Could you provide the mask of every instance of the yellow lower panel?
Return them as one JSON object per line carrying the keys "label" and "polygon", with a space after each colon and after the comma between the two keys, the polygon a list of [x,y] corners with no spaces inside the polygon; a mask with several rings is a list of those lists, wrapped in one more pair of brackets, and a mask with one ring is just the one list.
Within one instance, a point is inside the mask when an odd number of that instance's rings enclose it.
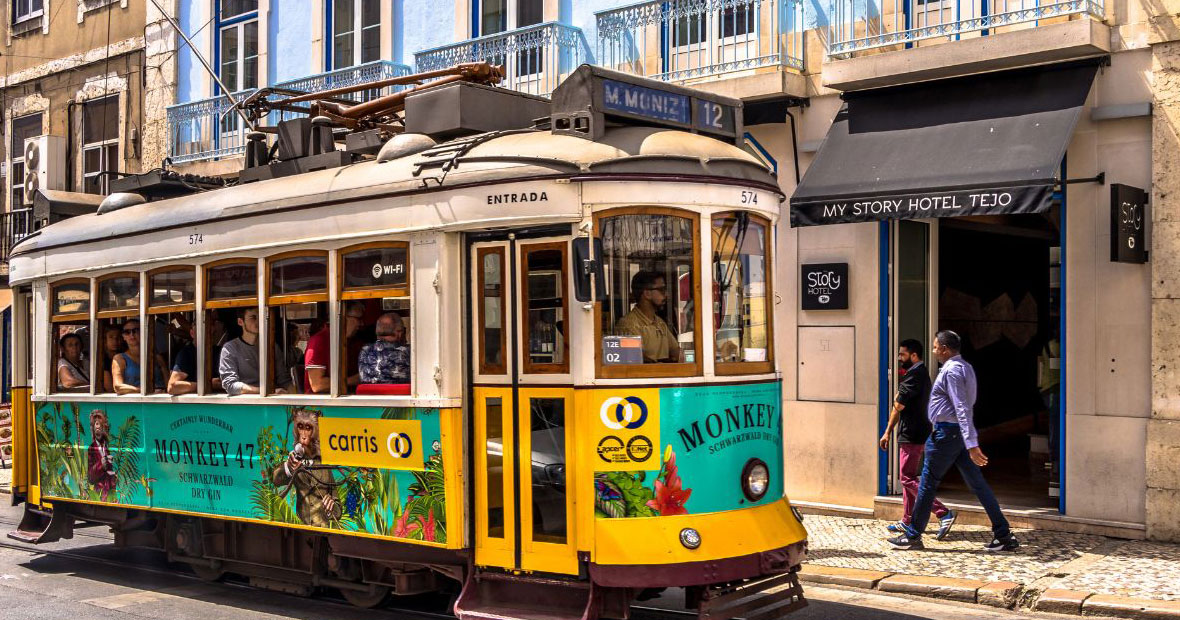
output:
{"label": "yellow lower panel", "polygon": [[[632,565],[686,563],[737,557],[784,547],[806,538],[806,531],[791,513],[789,502],[785,498],[778,502],[752,508],[717,513],[641,518],[596,519],[594,563],[605,565]],[[685,527],[693,527],[700,533],[701,546],[694,550],[687,549],[680,542],[679,533]]]}

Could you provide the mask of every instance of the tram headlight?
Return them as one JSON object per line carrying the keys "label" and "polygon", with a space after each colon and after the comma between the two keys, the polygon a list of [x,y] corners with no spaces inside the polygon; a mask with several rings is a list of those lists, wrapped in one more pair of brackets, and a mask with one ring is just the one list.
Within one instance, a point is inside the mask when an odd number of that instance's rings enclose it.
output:
{"label": "tram headlight", "polygon": [[766,493],[769,487],[769,471],[765,463],[761,459],[753,458],[746,463],[741,476],[741,484],[743,493],[749,501],[755,502],[761,499]]}

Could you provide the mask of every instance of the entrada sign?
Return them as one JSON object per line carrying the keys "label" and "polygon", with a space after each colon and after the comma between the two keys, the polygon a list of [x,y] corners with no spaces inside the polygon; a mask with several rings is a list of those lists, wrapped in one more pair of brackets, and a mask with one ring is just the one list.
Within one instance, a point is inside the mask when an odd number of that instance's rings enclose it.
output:
{"label": "entrada sign", "polygon": [[823,310],[848,309],[849,305],[848,294],[848,263],[829,263],[825,264],[802,264],[801,285],[801,301],[803,310]]}
{"label": "entrada sign", "polygon": [[1111,261],[1142,264],[1147,262],[1148,254],[1146,236],[1146,224],[1148,197],[1144,189],[1120,184],[1111,184]]}

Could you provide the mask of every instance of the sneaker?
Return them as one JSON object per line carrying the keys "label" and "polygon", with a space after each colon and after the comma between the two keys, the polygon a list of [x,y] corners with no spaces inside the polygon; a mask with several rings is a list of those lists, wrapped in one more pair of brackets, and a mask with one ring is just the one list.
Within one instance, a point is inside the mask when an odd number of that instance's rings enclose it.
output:
{"label": "sneaker", "polygon": [[920,536],[911,536],[904,533],[896,537],[886,540],[895,550],[921,550],[925,548]]}
{"label": "sneaker", "polygon": [[1008,536],[1001,538],[993,538],[991,542],[984,547],[985,550],[990,552],[1007,551],[1014,551],[1019,547],[1019,543],[1016,537],[1010,534]]}
{"label": "sneaker", "polygon": [[901,534],[905,533],[905,525],[900,522],[886,525],[887,531],[894,534]]}
{"label": "sneaker", "polygon": [[950,509],[944,516],[940,518],[940,525],[935,537],[936,540],[942,541],[950,531],[957,518],[957,513]]}

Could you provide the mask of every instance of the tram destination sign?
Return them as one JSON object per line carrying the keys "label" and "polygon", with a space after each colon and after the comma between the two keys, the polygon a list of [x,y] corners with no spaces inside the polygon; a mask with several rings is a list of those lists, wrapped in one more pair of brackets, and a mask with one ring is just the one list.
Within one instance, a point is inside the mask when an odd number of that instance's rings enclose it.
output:
{"label": "tram destination sign", "polygon": [[1148,256],[1145,225],[1147,214],[1148,196],[1144,189],[1121,184],[1111,184],[1111,248],[1110,261],[1115,262],[1142,264],[1147,262]]}

